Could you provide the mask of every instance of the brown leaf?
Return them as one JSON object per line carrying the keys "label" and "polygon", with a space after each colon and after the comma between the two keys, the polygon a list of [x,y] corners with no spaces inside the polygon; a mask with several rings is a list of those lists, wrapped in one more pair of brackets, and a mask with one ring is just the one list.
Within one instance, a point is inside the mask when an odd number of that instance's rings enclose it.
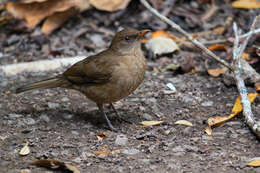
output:
{"label": "brown leaf", "polygon": [[30,162],[30,164],[36,166],[40,167],[44,167],[54,169],[61,169],[66,170],[66,169],[74,173],[80,173],[80,172],[76,167],[64,162],[62,162],[58,160],[42,159],[44,160],[39,160],[32,162]]}
{"label": "brown leaf", "polygon": [[[242,112],[243,108],[241,103],[241,99],[242,98],[238,97],[237,98],[234,105],[232,109],[232,113],[228,116],[220,116],[212,117],[208,119],[208,125],[211,127],[215,126],[219,126],[226,122],[227,121],[231,119],[235,116],[241,112]],[[250,103],[252,103],[259,94],[257,93],[249,93],[248,95]]]}
{"label": "brown leaf", "polygon": [[252,159],[250,159],[250,160],[247,164],[247,166],[260,167],[260,157],[256,157]]}
{"label": "brown leaf", "polygon": [[209,50],[222,51],[224,50],[225,52],[227,49],[225,44],[214,44],[216,45],[212,45],[208,47]]}
{"label": "brown leaf", "polygon": [[251,9],[260,8],[260,1],[256,0],[238,0],[232,3],[232,7],[236,8],[240,8]]}
{"label": "brown leaf", "polygon": [[76,14],[77,12],[78,11],[74,8],[71,8],[67,10],[62,12],[57,12],[52,15],[46,19],[42,26],[41,30],[44,34],[49,35],[52,31],[56,29],[60,26],[70,17]]}
{"label": "brown leaf", "polygon": [[131,0],[89,0],[89,3],[92,5],[96,8],[100,10],[108,11],[111,12],[124,9],[125,7],[126,9],[126,7],[130,1]]}
{"label": "brown leaf", "polygon": [[257,82],[254,84],[256,91],[260,91],[260,82]]}
{"label": "brown leaf", "polygon": [[[47,33],[49,33],[54,29],[55,29],[61,24],[70,16],[72,15],[70,10],[68,9],[74,8],[79,10],[80,11],[90,8],[90,6],[88,2],[88,0],[73,0],[75,1],[67,0],[41,0],[37,2],[38,1],[32,0],[28,1],[16,2],[18,3],[12,2],[8,2],[5,7],[7,11],[17,18],[21,19],[25,19],[26,23],[29,28],[33,28],[37,25],[44,19],[49,17],[51,18],[45,22],[47,22],[42,30]],[[63,11],[68,11],[63,14],[60,12],[65,12]],[[59,15],[56,18],[55,15]]]}
{"label": "brown leaf", "polygon": [[20,150],[19,155],[24,156],[29,154],[30,153],[30,149],[28,145],[30,144],[27,142],[24,147]]}
{"label": "brown leaf", "polygon": [[216,77],[217,77],[222,74],[226,72],[227,70],[227,68],[225,67],[221,67],[223,68],[209,69],[207,71],[211,76]]}
{"label": "brown leaf", "polygon": [[179,120],[177,121],[173,124],[183,125],[192,127],[194,125],[192,123],[186,120]]}
{"label": "brown leaf", "polygon": [[164,122],[162,121],[142,121],[141,124],[145,126],[151,126],[158,125]]}

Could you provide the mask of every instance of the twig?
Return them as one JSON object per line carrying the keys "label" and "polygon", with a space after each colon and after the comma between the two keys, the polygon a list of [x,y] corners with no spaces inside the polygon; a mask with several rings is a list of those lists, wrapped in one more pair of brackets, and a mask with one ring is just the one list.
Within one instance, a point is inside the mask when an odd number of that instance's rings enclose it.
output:
{"label": "twig", "polygon": [[242,38],[248,37],[248,36],[253,34],[260,33],[260,27],[259,29],[253,30],[247,33],[240,36],[239,35],[240,40]]}
{"label": "twig", "polygon": [[260,16],[257,16],[254,21],[251,27],[251,30],[245,40],[239,45],[239,43],[241,36],[238,36],[241,34],[241,30],[238,30],[236,23],[233,24],[233,27],[235,35],[235,39],[233,51],[234,76],[236,81],[237,87],[241,97],[241,101],[243,106],[243,114],[245,118],[247,124],[259,139],[260,137],[260,125],[255,121],[254,116],[251,109],[251,104],[248,97],[247,89],[246,89],[244,81],[241,74],[242,68],[241,61],[241,57],[251,36],[253,35],[256,24]]}
{"label": "twig", "polygon": [[172,21],[158,12],[156,9],[152,8],[146,0],[141,0],[141,2],[148,10],[159,18],[163,21],[168,24],[175,29],[181,33],[194,44],[199,48],[204,51],[207,55],[213,58],[220,63],[232,70],[233,70],[229,63],[228,63],[217,56],[211,51],[205,47],[205,46],[195,39],[188,33],[184,30],[178,25],[176,24]]}

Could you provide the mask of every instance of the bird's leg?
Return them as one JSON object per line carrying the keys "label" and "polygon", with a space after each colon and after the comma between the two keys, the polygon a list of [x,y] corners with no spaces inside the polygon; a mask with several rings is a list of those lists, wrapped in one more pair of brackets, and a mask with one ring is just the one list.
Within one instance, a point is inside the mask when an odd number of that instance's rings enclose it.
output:
{"label": "bird's leg", "polygon": [[103,104],[97,104],[98,107],[100,112],[101,112],[101,113],[105,118],[109,127],[112,131],[117,131],[113,126],[107,116],[106,113],[105,113],[103,108]]}
{"label": "bird's leg", "polygon": [[115,113],[118,119],[125,122],[132,124],[133,123],[120,117],[119,113],[118,112],[115,108],[113,104],[111,102],[110,105]]}

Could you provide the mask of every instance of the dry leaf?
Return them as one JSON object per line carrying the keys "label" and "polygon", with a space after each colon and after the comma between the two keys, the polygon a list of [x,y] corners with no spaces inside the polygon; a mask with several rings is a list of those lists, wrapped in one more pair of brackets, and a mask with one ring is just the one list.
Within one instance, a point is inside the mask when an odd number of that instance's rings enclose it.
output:
{"label": "dry leaf", "polygon": [[246,60],[250,60],[250,54],[246,53],[243,53],[242,56],[242,58]]}
{"label": "dry leaf", "polygon": [[92,5],[96,8],[100,10],[108,11],[110,12],[125,9],[123,8],[127,8],[126,7],[130,1],[131,0],[89,0],[89,3]]}
{"label": "dry leaf", "polygon": [[229,118],[228,116],[216,116],[214,117],[210,117],[207,122],[208,122],[208,124],[210,127],[215,126],[216,126],[220,125],[230,119]]}
{"label": "dry leaf", "polygon": [[212,130],[210,126],[209,126],[205,128],[205,132],[209,135],[213,134],[212,133]]}
{"label": "dry leaf", "polygon": [[227,68],[225,67],[221,67],[223,68],[209,69],[207,70],[208,74],[209,74],[214,77],[217,77],[222,74],[226,72],[227,70]]}
{"label": "dry leaf", "polygon": [[236,8],[240,8],[251,9],[260,8],[260,1],[256,0],[238,0],[232,3],[232,7]]}
{"label": "dry leaf", "polygon": [[30,149],[28,145],[29,145],[29,142],[27,142],[24,147],[20,150],[19,155],[24,156],[29,154],[30,153]]}
{"label": "dry leaf", "polygon": [[120,150],[114,150],[112,151],[108,149],[107,145],[105,145],[101,148],[103,149],[99,151],[93,151],[94,154],[102,157],[105,157],[110,154],[119,154],[120,152]]}
{"label": "dry leaf", "polygon": [[55,13],[51,16],[46,19],[42,26],[41,30],[44,34],[49,35],[52,31],[56,29],[60,26],[70,17],[77,13],[77,10],[75,8],[71,8],[63,12],[57,12]]}
{"label": "dry leaf", "polygon": [[151,126],[158,125],[164,122],[162,121],[142,121],[141,124],[145,126]]}
{"label": "dry leaf", "polygon": [[97,137],[99,141],[104,140],[102,139],[110,133],[108,132],[102,132],[104,133],[99,133],[97,136]]}
{"label": "dry leaf", "polygon": [[44,167],[54,169],[64,169],[62,170],[66,169],[74,173],[80,173],[80,172],[76,167],[64,162],[58,161],[58,160],[42,159],[44,160],[39,160],[29,163],[32,165],[40,167]]}
{"label": "dry leaf", "polygon": [[[25,1],[14,3],[16,2],[10,2],[6,3],[6,10],[10,13],[15,17],[21,19],[25,19],[26,23],[29,28],[33,28],[46,18],[47,18],[46,23],[44,23],[44,28],[42,29],[45,34],[48,34],[58,27],[69,17],[75,13],[71,11],[76,11],[76,9],[78,9],[77,11],[82,11],[90,8],[90,3],[89,5],[88,0],[73,0],[75,1],[67,0],[43,0],[38,2],[34,0],[30,0],[32,1],[26,1],[26,3],[23,2]],[[74,8],[73,10],[71,9]]]}
{"label": "dry leaf", "polygon": [[186,120],[179,120],[177,121],[173,124],[184,125],[192,127],[194,125],[192,123]]}
{"label": "dry leaf", "polygon": [[163,30],[159,30],[152,33],[152,38],[163,37],[170,38],[176,42],[186,41],[185,40],[187,39],[182,39],[174,36],[168,32]]}
{"label": "dry leaf", "polygon": [[[232,109],[232,113],[228,116],[220,116],[212,117],[208,119],[208,124],[210,127],[215,126],[219,126],[223,124],[225,122],[229,120],[241,112],[242,112],[243,108],[241,103],[241,99],[239,96],[238,99],[237,97],[234,105]],[[251,104],[257,96],[258,95],[260,94],[257,93],[249,93],[248,95],[250,102]]]}
{"label": "dry leaf", "polygon": [[256,91],[260,91],[260,82],[256,82],[254,85],[254,86],[256,90]]}
{"label": "dry leaf", "polygon": [[214,44],[216,45],[212,45],[208,47],[208,49],[214,51],[212,50],[219,51],[224,51],[222,50],[226,51],[227,49],[225,44]]}
{"label": "dry leaf", "polygon": [[260,167],[260,157],[256,157],[252,159],[250,159],[250,160],[247,164],[247,166]]}

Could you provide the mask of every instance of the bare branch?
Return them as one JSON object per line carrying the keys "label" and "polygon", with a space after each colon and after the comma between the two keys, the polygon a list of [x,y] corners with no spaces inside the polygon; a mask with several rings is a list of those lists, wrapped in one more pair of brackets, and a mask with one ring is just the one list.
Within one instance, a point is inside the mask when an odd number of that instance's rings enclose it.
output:
{"label": "bare branch", "polygon": [[207,55],[211,57],[220,63],[232,70],[232,68],[229,63],[228,63],[220,58],[221,57],[216,56],[213,52],[206,48],[205,46],[195,39],[188,33],[184,30],[178,25],[174,23],[174,22],[170,20],[166,17],[159,13],[156,9],[152,8],[146,0],[141,0],[141,3],[152,13],[163,21],[168,24],[175,29],[181,33],[194,44],[199,48],[204,51]]}
{"label": "bare branch", "polygon": [[243,106],[243,114],[245,118],[247,124],[252,130],[259,139],[260,137],[260,125],[255,121],[254,116],[251,109],[251,104],[248,97],[247,89],[246,89],[244,81],[241,74],[242,74],[241,56],[245,49],[249,39],[253,35],[255,28],[257,21],[259,18],[259,16],[257,16],[254,21],[252,25],[249,33],[247,33],[248,35],[244,41],[240,44],[239,45],[239,40],[241,32],[238,28],[235,22],[233,25],[233,27],[235,35],[235,39],[233,51],[234,75],[239,93],[241,97],[241,101]]}

